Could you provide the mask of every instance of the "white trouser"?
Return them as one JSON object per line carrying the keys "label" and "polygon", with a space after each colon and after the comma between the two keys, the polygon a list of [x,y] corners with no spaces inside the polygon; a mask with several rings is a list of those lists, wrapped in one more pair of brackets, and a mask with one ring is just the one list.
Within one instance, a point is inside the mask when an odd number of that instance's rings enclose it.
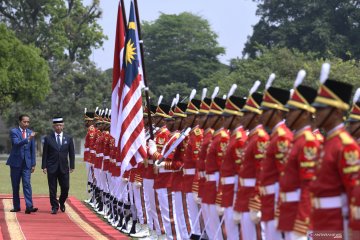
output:
{"label": "white trouser", "polygon": [[198,215],[199,211],[198,205],[195,201],[193,194],[194,193],[186,193],[186,199],[188,214],[191,228],[191,232],[192,234],[201,235],[200,222],[199,219],[196,223],[196,219]]}
{"label": "white trouser", "polygon": [[162,188],[160,189],[156,189],[157,195],[158,193],[158,197],[160,208],[161,214],[164,227],[166,236],[166,240],[167,239],[173,240],[177,236],[175,224],[176,215],[173,211],[173,206],[172,208],[173,202],[173,193],[169,190],[166,188]]}
{"label": "white trouser", "polygon": [[275,220],[271,220],[271,221],[262,222],[264,227],[265,239],[268,240],[275,240],[282,239],[282,236],[280,231],[278,231],[275,225]]}
{"label": "white trouser", "polygon": [[94,168],[94,174],[96,181],[96,187],[100,188],[100,169]]}
{"label": "white trouser", "polygon": [[307,236],[299,235],[292,231],[286,231],[285,233],[284,231],[285,239],[286,240],[307,240]]}
{"label": "white trouser", "polygon": [[256,225],[255,224],[251,219],[250,217],[250,213],[248,212],[242,212],[241,215],[241,221],[240,219],[241,232],[242,236],[244,239],[255,240],[257,239]]}
{"label": "white trouser", "polygon": [[182,192],[178,191],[176,192],[174,192],[174,199],[175,201],[173,205],[174,209],[174,211],[176,214],[175,224],[177,225],[177,229],[180,234],[180,239],[189,239],[189,233],[187,229],[187,226],[184,215],[184,211],[185,207],[184,208],[183,203]]}
{"label": "white trouser", "polygon": [[88,182],[93,183],[92,175],[91,164],[89,162],[85,162],[86,164],[86,170],[88,175],[87,176],[88,178]]}
{"label": "white trouser", "polygon": [[161,235],[161,228],[159,222],[157,211],[156,212],[157,208],[155,198],[155,190],[153,189],[154,181],[153,179],[145,179],[144,177],[143,181],[144,193],[145,207],[148,221],[148,225],[151,230],[156,230],[157,235]]}
{"label": "white trouser", "polygon": [[[224,220],[227,238],[227,240],[235,240],[239,239],[239,229],[238,224],[235,223],[233,219],[233,207],[228,207],[224,209]],[[222,233],[220,232],[219,231],[218,236]],[[248,238],[243,238],[246,239]]]}
{"label": "white trouser", "polygon": [[209,240],[215,239],[218,240],[223,240],[223,237],[221,229],[217,235],[216,236],[216,232],[220,224],[220,220],[218,214],[217,215],[216,205],[214,204],[203,204],[203,211],[207,212],[206,213],[206,218],[204,218],[206,230]]}
{"label": "white trouser", "polygon": [[138,219],[140,224],[144,224],[144,216],[142,202],[143,200],[141,194],[141,189],[136,186],[136,183],[133,183],[132,186],[133,195]]}

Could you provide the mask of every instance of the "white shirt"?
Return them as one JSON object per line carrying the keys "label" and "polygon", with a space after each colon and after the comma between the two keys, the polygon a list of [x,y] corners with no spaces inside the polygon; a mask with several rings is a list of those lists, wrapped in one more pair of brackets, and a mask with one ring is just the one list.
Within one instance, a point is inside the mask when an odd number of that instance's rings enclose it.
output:
{"label": "white shirt", "polygon": [[62,132],[59,134],[55,132],[55,138],[57,142],[57,136],[60,135],[59,137],[60,139],[60,145],[62,145],[62,142],[63,138],[62,140],[63,136],[63,132]]}

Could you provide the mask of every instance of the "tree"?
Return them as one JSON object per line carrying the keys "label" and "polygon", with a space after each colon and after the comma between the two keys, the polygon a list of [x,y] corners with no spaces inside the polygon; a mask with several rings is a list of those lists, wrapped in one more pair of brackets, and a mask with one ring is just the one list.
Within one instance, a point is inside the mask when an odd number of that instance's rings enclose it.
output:
{"label": "tree", "polygon": [[185,12],[178,15],[161,14],[157,20],[153,22],[144,22],[142,26],[144,45],[146,69],[150,87],[156,95],[162,94],[165,85],[172,83],[183,83],[181,88],[196,88],[200,80],[219,69],[221,66],[217,57],[225,52],[224,48],[220,47],[217,41],[217,36],[211,29],[208,21],[200,17],[190,13]]}
{"label": "tree", "polygon": [[317,52],[319,57],[328,57],[335,56],[345,60],[353,58],[360,59],[360,49],[359,45],[360,37],[360,5],[359,1],[345,0],[321,1],[305,0],[301,1],[275,0],[270,1],[260,0],[255,0],[259,3],[256,14],[261,17],[259,21],[254,27],[253,35],[249,37],[244,49],[243,53],[255,58],[259,44],[270,48],[276,46],[290,48],[288,49],[296,48],[303,52]]}
{"label": "tree", "polygon": [[360,87],[358,79],[360,72],[359,64],[356,60],[345,61],[339,58],[333,57],[326,59],[317,58],[315,53],[302,53],[297,49],[277,48],[268,49],[265,47],[261,47],[256,57],[248,59],[233,59],[228,70],[222,70],[207,78],[201,79],[200,86],[207,87],[212,91],[215,86],[219,86],[221,90],[220,94],[226,94],[233,83],[237,83],[238,87],[236,93],[237,96],[247,97],[250,88],[256,80],[261,80],[261,85],[258,90],[263,92],[267,79],[271,73],[275,73],[276,77],[272,86],[288,89],[292,88],[297,74],[300,69],[306,69],[307,75],[304,84],[317,88],[319,84],[319,77],[322,63],[326,61],[331,63],[331,68],[330,77],[341,81],[350,83],[356,87]]}
{"label": "tree", "polygon": [[32,46],[25,45],[15,37],[14,33],[8,30],[4,24],[0,24],[0,86],[0,113],[6,110],[12,102],[20,102],[28,107],[43,100],[50,89],[50,83],[48,73],[49,69],[47,63],[40,55],[40,50]]}

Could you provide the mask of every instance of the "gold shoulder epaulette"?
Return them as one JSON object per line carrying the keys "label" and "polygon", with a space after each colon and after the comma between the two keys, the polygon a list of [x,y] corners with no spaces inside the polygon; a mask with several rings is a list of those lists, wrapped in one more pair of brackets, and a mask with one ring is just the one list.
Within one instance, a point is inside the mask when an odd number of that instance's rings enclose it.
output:
{"label": "gold shoulder epaulette", "polygon": [[280,126],[277,130],[278,136],[282,136],[286,135],[286,131],[282,128]]}
{"label": "gold shoulder epaulette", "polygon": [[341,139],[343,144],[347,145],[353,143],[354,141],[349,135],[348,133],[344,132],[343,132],[339,134],[339,136]]}
{"label": "gold shoulder epaulette", "polygon": [[258,131],[258,135],[259,137],[263,137],[267,134],[266,133],[263,129],[259,129]]}
{"label": "gold shoulder epaulette", "polygon": [[238,139],[242,138],[242,133],[238,131],[236,133],[236,139]]}
{"label": "gold shoulder epaulette", "polygon": [[201,131],[200,128],[197,128],[194,130],[194,134],[197,136],[201,135]]}
{"label": "gold shoulder epaulette", "polygon": [[308,131],[305,131],[305,140],[308,141],[314,141],[315,139],[315,137],[313,133]]}
{"label": "gold shoulder epaulette", "polygon": [[221,137],[227,137],[228,136],[225,130],[222,130],[221,133]]}

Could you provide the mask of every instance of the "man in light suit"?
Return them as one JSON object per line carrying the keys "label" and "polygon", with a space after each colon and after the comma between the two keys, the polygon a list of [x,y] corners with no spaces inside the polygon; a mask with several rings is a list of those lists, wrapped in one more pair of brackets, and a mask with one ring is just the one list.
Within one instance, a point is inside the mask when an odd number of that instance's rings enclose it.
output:
{"label": "man in light suit", "polygon": [[[65,213],[65,202],[68,196],[69,188],[69,173],[73,172],[74,168],[75,154],[74,149],[74,145],[72,137],[64,133],[63,132],[64,125],[62,117],[54,117],[53,120],[53,126],[54,132],[49,135],[45,137],[43,150],[42,165],[43,172],[47,174],[51,207],[52,207],[51,214],[56,214],[58,210],[60,204],[60,210]],[[57,180],[60,186],[61,193],[58,201],[57,196]],[[69,159],[70,161],[70,169],[69,166]]]}
{"label": "man in light suit", "polygon": [[35,212],[39,209],[33,207],[32,197],[31,178],[31,173],[33,173],[35,169],[36,161],[35,143],[34,138],[36,133],[32,131],[28,128],[30,121],[30,117],[25,114],[19,116],[19,127],[15,128],[10,131],[10,136],[12,144],[12,148],[8,159],[6,164],[10,166],[10,170],[11,180],[13,192],[13,209],[10,210],[10,212],[20,212],[20,203],[19,192],[20,180],[22,180],[24,197],[25,198],[26,208],[25,213],[30,214],[31,212]]}

